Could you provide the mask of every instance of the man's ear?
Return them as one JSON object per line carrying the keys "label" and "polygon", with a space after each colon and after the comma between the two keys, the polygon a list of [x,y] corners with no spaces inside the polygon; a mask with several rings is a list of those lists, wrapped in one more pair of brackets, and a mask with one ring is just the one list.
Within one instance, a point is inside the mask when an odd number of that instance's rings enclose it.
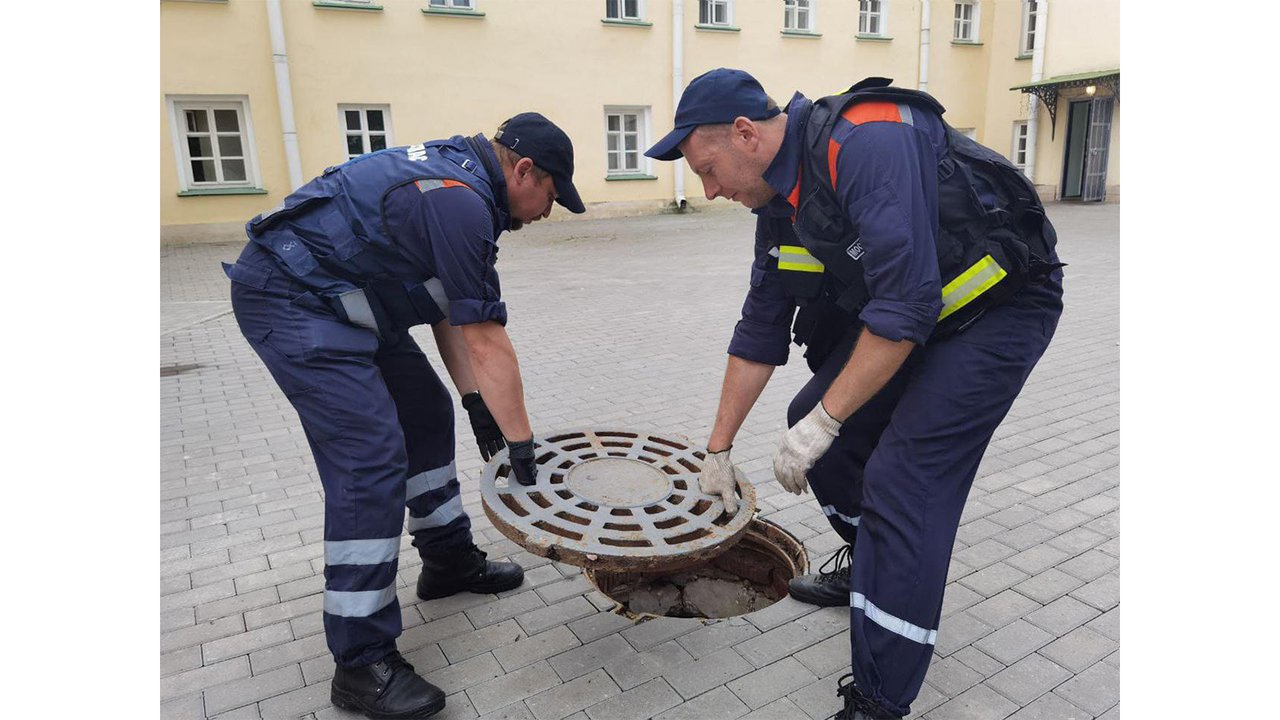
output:
{"label": "man's ear", "polygon": [[753,149],[759,140],[759,130],[755,123],[745,116],[739,116],[734,121],[732,127],[732,133],[735,138],[745,143],[749,149]]}
{"label": "man's ear", "polygon": [[533,161],[529,158],[525,157],[519,160],[515,165],[513,174],[517,180],[522,180],[532,172],[534,165]]}

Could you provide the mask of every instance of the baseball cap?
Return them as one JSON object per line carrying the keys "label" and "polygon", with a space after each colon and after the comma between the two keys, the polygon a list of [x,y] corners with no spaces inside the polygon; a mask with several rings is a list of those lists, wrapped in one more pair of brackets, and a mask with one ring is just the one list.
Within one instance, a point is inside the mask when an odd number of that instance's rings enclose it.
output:
{"label": "baseball cap", "polygon": [[556,202],[577,215],[586,211],[572,180],[574,168],[572,143],[567,135],[557,126],[541,114],[534,112],[526,112],[514,116],[502,124],[495,135],[494,140],[522,156],[531,159],[535,165],[552,176],[558,195]]}
{"label": "baseball cap", "polygon": [[769,98],[758,81],[744,70],[717,68],[696,77],[685,89],[678,104],[674,122],[675,128],[645,152],[645,156],[667,161],[678,159],[683,156],[677,146],[699,125],[730,123],[740,116],[753,120],[764,120],[778,115],[781,111],[778,107],[768,108]]}

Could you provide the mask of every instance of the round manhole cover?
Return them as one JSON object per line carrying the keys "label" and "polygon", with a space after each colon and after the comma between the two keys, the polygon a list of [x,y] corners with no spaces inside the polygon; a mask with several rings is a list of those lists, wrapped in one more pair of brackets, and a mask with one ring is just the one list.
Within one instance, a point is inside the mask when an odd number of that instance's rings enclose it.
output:
{"label": "round manhole cover", "polygon": [[753,487],[739,478],[739,508],[733,515],[727,515],[720,497],[703,494],[696,483],[705,453],[682,437],[625,431],[578,430],[535,439],[535,455],[538,467],[537,483],[522,487],[511,478],[505,449],[484,467],[480,483],[483,507],[496,529],[534,554],[584,567],[626,570],[662,570],[686,565],[713,557],[734,544],[746,530],[756,508]]}

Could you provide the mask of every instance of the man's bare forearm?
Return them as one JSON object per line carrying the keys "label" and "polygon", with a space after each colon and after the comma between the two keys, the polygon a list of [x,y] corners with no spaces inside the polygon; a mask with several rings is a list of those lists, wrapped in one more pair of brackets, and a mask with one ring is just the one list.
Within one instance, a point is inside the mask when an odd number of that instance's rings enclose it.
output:
{"label": "man's bare forearm", "polygon": [[444,365],[459,395],[465,395],[478,389],[464,336],[460,328],[449,324],[448,320],[442,320],[431,327]]}
{"label": "man's bare forearm", "polygon": [[463,325],[462,332],[470,358],[470,364],[479,390],[486,404],[506,439],[513,442],[521,442],[531,438],[532,434],[524,402],[523,386],[516,354],[503,326],[495,321]]}
{"label": "man's bare forearm", "polygon": [[880,337],[864,328],[847,363],[828,389],[821,401],[827,413],[838,421],[844,421],[879,391],[889,381],[902,365],[915,347],[915,343],[907,340],[893,341]]}
{"label": "man's bare forearm", "polygon": [[774,369],[773,365],[751,361],[730,354],[725,372],[716,419],[708,441],[708,450],[714,452],[723,451],[731,445],[739,429],[770,379]]}

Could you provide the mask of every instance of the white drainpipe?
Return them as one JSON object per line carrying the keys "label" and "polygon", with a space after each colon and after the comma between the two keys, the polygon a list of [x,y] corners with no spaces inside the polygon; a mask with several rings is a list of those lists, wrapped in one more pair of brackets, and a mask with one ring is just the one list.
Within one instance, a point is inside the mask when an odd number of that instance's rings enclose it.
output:
{"label": "white drainpipe", "polygon": [[291,192],[303,184],[303,180],[293,108],[291,87],[280,0],[267,0],[267,8],[280,116]]}
{"label": "white drainpipe", "polygon": [[922,0],[920,39],[920,60],[918,84],[918,90],[928,92],[928,76],[930,41],[931,19],[930,0]]}
{"label": "white drainpipe", "polygon": [[[1038,0],[1036,8],[1035,35],[1032,62],[1032,73],[1031,82],[1039,82],[1043,77],[1048,0]],[[1027,159],[1025,173],[1035,185],[1036,154],[1039,112],[1040,103],[1035,96],[1031,95],[1028,119],[1026,155]]]}
{"label": "white drainpipe", "polygon": [[[673,116],[683,91],[683,44],[682,40],[684,15],[683,6],[683,0],[673,0],[672,9],[672,79],[673,101]],[[685,178],[686,164],[683,158],[675,161],[672,166],[675,180],[674,187],[674,205],[679,210],[684,210],[687,206],[687,201],[685,195]]]}

